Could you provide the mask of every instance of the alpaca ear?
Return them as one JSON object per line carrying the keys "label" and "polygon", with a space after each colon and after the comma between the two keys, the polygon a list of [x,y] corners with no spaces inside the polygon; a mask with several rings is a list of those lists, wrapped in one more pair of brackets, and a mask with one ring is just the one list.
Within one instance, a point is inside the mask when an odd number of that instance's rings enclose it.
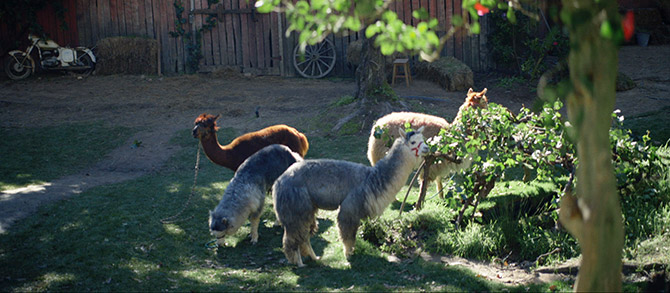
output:
{"label": "alpaca ear", "polygon": [[422,131],[423,131],[425,126],[421,126],[418,130],[414,131],[418,133],[422,133]]}
{"label": "alpaca ear", "polygon": [[487,88],[484,88],[480,94],[480,95],[484,95],[487,91]]}
{"label": "alpaca ear", "polygon": [[400,137],[403,137],[403,139],[406,135],[405,130],[404,132],[403,128],[399,127],[398,129]]}
{"label": "alpaca ear", "polygon": [[468,93],[468,95],[474,92],[472,88],[469,88]]}

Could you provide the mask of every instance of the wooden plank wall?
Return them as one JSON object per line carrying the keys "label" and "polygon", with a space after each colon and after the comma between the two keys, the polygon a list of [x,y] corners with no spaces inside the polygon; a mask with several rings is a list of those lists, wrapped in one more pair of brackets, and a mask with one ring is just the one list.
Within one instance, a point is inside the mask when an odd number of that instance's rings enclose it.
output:
{"label": "wooden plank wall", "polygon": [[[169,35],[169,31],[175,31],[176,15],[172,0],[70,0],[77,1],[76,17],[79,30],[79,38],[82,45],[94,46],[100,39],[117,36],[133,36],[158,39],[160,45],[163,73],[185,73],[186,51],[182,38],[174,38]],[[280,46],[282,33],[278,29],[279,17],[277,13],[252,15],[244,12],[244,14],[225,14],[212,30],[203,32],[201,50],[203,57],[200,68],[204,71],[211,71],[221,67],[235,67],[258,74],[280,74]],[[208,17],[204,14],[194,14],[189,17],[189,12],[194,9],[208,9],[207,0],[185,0],[181,2],[185,9],[183,16],[189,22],[182,26],[189,32],[201,27]],[[250,9],[254,5],[244,0],[221,0],[224,9]]]}
{"label": "wooden plank wall", "polygon": [[[491,65],[488,56],[487,42],[486,35],[489,30],[489,16],[480,17],[481,31],[479,35],[468,35],[463,32],[458,32],[448,40],[440,55],[445,56],[452,56],[462,61],[469,66],[474,71],[482,71],[490,69]],[[390,6],[407,25],[416,25],[419,21],[412,17],[412,11],[422,8],[426,9],[431,17],[436,17],[442,35],[448,31],[451,26],[453,15],[461,15],[463,11],[462,6],[462,0],[396,0]]]}
{"label": "wooden plank wall", "polygon": [[[441,56],[453,56],[464,62],[474,71],[484,71],[492,68],[491,62],[488,53],[486,34],[489,30],[489,16],[480,17],[481,30],[480,34],[469,36],[463,32],[459,32],[450,38],[441,52]],[[412,17],[412,11],[422,8],[426,9],[431,17],[436,17],[443,35],[451,26],[452,15],[461,15],[463,11],[462,6],[462,0],[397,0],[390,4],[389,8],[397,13],[399,18],[409,25],[416,25],[419,21]],[[346,63],[346,49],[350,43],[362,37],[363,32],[346,32],[345,34],[327,37],[335,44],[337,59],[334,69],[329,76],[352,77],[355,69]],[[285,69],[281,74],[285,76],[297,76],[292,63],[293,51],[298,39],[293,34],[285,39],[284,64]],[[417,61],[419,57],[413,56],[413,62]],[[288,25],[284,20],[284,28]]]}
{"label": "wooden plank wall", "polygon": [[[214,29],[203,34],[201,70],[210,71],[222,67],[232,67],[256,74],[296,76],[292,61],[293,52],[296,42],[294,35],[286,36],[284,32],[288,25],[284,17],[277,14],[257,14],[253,17],[247,13],[241,14],[225,14]],[[76,17],[80,45],[93,46],[102,38],[117,36],[138,36],[158,39],[161,46],[161,60],[164,73],[180,73],[185,71],[185,46],[182,39],[169,37],[169,32],[175,30],[175,11],[172,0],[66,0],[76,2]],[[463,61],[475,71],[486,70],[491,67],[487,58],[486,37],[488,17],[482,19],[482,33],[478,35],[468,36],[463,33],[457,34],[448,41],[442,53],[446,56],[453,56]],[[424,7],[433,17],[438,17],[441,30],[446,31],[450,26],[452,15],[462,14],[461,0],[396,0],[390,6],[406,24],[415,25],[418,21],[412,17],[412,11]],[[346,63],[346,49],[350,43],[362,37],[362,32],[350,32],[344,35],[328,36],[336,47],[337,61],[331,76],[353,76],[353,68]],[[196,14],[189,18],[187,14],[191,9],[207,9],[207,0],[184,0],[183,4],[186,10],[184,16],[191,22],[183,27],[188,30],[202,27],[208,15]],[[253,3],[249,3],[245,0],[221,0],[224,9],[248,9],[253,7]]]}
{"label": "wooden plank wall", "polygon": [[[241,67],[243,71],[258,74],[280,75],[280,38],[282,34],[279,30],[279,17],[277,13],[266,14],[254,13],[229,13],[223,15],[222,19],[217,21],[216,26],[210,31],[204,33],[202,48],[204,59],[200,67],[206,71],[215,70],[220,67]],[[250,10],[254,4],[243,0],[221,0],[221,4],[225,10]],[[199,29],[209,16],[205,14],[194,14],[194,27]],[[195,0],[195,9],[201,9],[216,8],[217,6],[207,7],[207,0]]]}
{"label": "wooden plank wall", "polygon": [[171,38],[168,33],[175,30],[174,24],[176,17],[173,1],[163,0],[77,0],[76,15],[80,44],[91,47],[96,45],[99,40],[109,37],[123,36],[144,37],[159,40],[163,73],[178,73],[184,71],[184,48],[181,38]]}

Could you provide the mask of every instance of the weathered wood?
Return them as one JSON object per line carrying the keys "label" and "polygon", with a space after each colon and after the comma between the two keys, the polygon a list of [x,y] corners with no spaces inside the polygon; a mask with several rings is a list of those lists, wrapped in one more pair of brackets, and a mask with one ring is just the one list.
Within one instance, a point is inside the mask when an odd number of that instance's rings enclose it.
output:
{"label": "weathered wood", "polygon": [[144,1],[145,13],[145,25],[146,37],[151,38],[156,38],[155,32],[154,27],[155,29],[155,26],[153,22],[154,21],[153,8],[152,0],[146,0]]}
{"label": "weathered wood", "polygon": [[[221,0],[219,4],[208,8],[206,0],[195,0],[195,6],[191,12],[191,0],[185,0],[181,2],[186,9],[183,16],[190,21],[182,26],[191,32],[194,28],[200,28],[208,15],[216,15],[218,22],[212,31],[203,33],[202,46],[203,64],[211,67],[226,66],[238,66],[244,68],[254,68],[254,72],[263,72],[288,76],[295,75],[292,63],[293,48],[296,44],[295,34],[285,36],[285,29],[288,25],[283,14],[256,14],[252,3],[248,3],[244,0]],[[160,35],[162,71],[166,73],[184,73],[186,56],[185,45],[182,38],[171,38],[169,31],[175,31],[175,11],[173,0],[65,0],[65,4],[69,1],[77,8],[72,10],[72,26],[78,28],[70,38],[77,39],[78,44],[92,46],[101,38],[116,36],[144,36],[158,39]],[[388,8],[397,12],[399,18],[409,25],[415,25],[419,22],[412,17],[412,11],[422,7],[432,16],[438,18],[440,31],[446,32],[451,26],[452,15],[461,13],[461,0],[399,0],[391,3]],[[485,35],[467,37],[459,32],[444,45],[443,54],[459,58],[474,70],[485,70],[488,63]],[[329,36],[336,48],[337,62],[331,74],[338,76],[353,76],[354,71],[346,62],[346,50],[350,43],[359,39],[361,32],[344,32],[337,36]],[[54,33],[60,39],[67,39],[70,32],[59,31]],[[482,34],[489,30],[485,16],[482,20]],[[194,13],[193,18],[189,20],[188,13]]]}
{"label": "weathered wood", "polygon": [[[225,65],[229,65],[229,52],[227,32],[226,22],[229,15],[222,14],[221,16],[217,15],[217,24],[213,31],[216,35],[215,38],[217,38],[219,49],[219,56],[220,64]],[[225,0],[220,3],[223,8]]]}
{"label": "weathered wood", "polygon": [[411,25],[412,24],[411,7],[411,1],[413,0],[402,0],[403,4],[402,6],[404,18],[403,19],[405,24]]}
{"label": "weathered wood", "polygon": [[271,37],[272,48],[271,50],[272,54],[271,59],[271,65],[275,70],[275,74],[280,74],[280,68],[279,64],[282,63],[281,57],[281,53],[280,49],[281,47],[280,40],[283,34],[280,28],[278,20],[279,15],[275,12],[272,12],[270,21],[269,25],[272,30]]}
{"label": "weathered wood", "polygon": [[137,10],[138,16],[138,24],[137,22],[138,29],[135,33],[139,36],[145,36],[147,35],[146,30],[146,26],[145,22],[146,18],[146,14],[145,7],[143,2],[148,1],[146,0],[138,0],[137,6],[135,9]]}

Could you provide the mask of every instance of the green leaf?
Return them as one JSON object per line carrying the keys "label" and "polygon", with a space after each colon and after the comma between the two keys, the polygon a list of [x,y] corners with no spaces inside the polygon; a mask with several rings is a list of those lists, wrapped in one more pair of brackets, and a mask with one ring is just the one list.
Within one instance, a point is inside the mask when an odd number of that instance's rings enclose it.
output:
{"label": "green leaf", "polygon": [[312,0],[310,1],[311,5],[311,8],[314,10],[321,10],[325,8],[326,6],[326,0]]}
{"label": "green leaf", "polygon": [[417,30],[419,33],[423,33],[427,31],[428,30],[428,26],[427,23],[423,22],[420,22],[417,26]]}
{"label": "green leaf", "polygon": [[474,34],[479,34],[480,32],[480,24],[478,22],[474,22],[471,26],[470,28],[470,32]]}
{"label": "green leaf", "polygon": [[381,31],[381,27],[382,25],[381,21],[377,21],[375,25],[371,25],[366,28],[366,33],[365,31],[366,37],[367,38],[371,38],[376,34]]}
{"label": "green leaf", "polygon": [[398,19],[397,14],[394,12],[389,10],[389,11],[384,12],[382,16],[383,19],[386,20],[387,23],[390,23]]}
{"label": "green leaf", "polygon": [[463,20],[461,16],[459,15],[454,15],[452,19],[452,25],[459,27],[463,25]]}
{"label": "green leaf", "polygon": [[385,42],[381,44],[381,53],[384,55],[388,55],[386,56],[393,54],[395,51],[395,46],[390,42]]}
{"label": "green leaf", "polygon": [[428,12],[425,8],[421,8],[417,10],[415,10],[412,12],[412,16],[417,19],[423,20],[424,19],[428,19],[430,16]]}
{"label": "green leaf", "polygon": [[344,27],[350,30],[355,31],[359,31],[361,28],[361,23],[359,19],[354,17],[347,17],[344,24]]}
{"label": "green leaf", "polygon": [[512,7],[510,6],[509,5],[508,10],[506,15],[508,20],[512,23],[516,23],[516,15]]}
{"label": "green leaf", "polygon": [[428,24],[428,25],[431,29],[437,27],[439,23],[437,19],[435,18],[431,18]]}
{"label": "green leaf", "polygon": [[262,0],[258,0],[255,4],[256,9],[261,13],[267,13],[271,12],[274,8],[273,2],[271,1]]}
{"label": "green leaf", "polygon": [[606,39],[613,39],[614,32],[610,23],[608,20],[606,20],[601,24],[600,29],[600,36]]}

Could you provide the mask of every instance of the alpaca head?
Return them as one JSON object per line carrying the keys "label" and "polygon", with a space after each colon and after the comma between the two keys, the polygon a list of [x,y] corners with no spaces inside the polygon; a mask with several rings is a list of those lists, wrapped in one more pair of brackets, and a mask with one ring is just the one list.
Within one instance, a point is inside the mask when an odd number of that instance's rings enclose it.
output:
{"label": "alpaca head", "polygon": [[216,132],[219,129],[216,125],[216,121],[220,115],[215,116],[204,113],[198,116],[194,122],[195,125],[192,131],[194,137],[199,139],[203,138],[212,133]]}
{"label": "alpaca head", "polygon": [[218,242],[223,242],[223,238],[227,235],[230,235],[235,233],[239,227],[235,227],[234,223],[223,213],[219,211],[213,211],[215,212],[210,211],[209,226],[211,234],[217,238],[217,243],[222,244]]}
{"label": "alpaca head", "polygon": [[465,101],[465,105],[469,105],[467,106],[472,107],[486,108],[488,104],[488,100],[486,96],[485,95],[487,91],[487,87],[480,92],[476,92],[471,88],[470,88],[467,94],[466,100]]}
{"label": "alpaca head", "polygon": [[417,165],[423,158],[423,156],[428,155],[429,149],[424,140],[423,134],[422,133],[424,128],[423,126],[418,129],[419,130],[406,132],[401,128],[399,128],[399,134],[404,146],[409,152],[415,160]]}

